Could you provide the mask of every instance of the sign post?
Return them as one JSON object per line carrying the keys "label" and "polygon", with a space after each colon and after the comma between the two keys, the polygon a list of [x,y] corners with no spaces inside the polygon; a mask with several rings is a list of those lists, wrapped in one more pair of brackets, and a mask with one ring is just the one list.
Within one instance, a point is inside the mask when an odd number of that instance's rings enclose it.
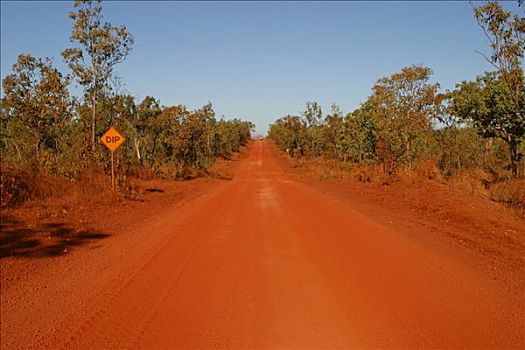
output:
{"label": "sign post", "polygon": [[114,152],[111,152],[111,178],[112,190],[115,190],[115,184],[114,167]]}
{"label": "sign post", "polygon": [[99,140],[111,151],[111,177],[112,189],[115,190],[115,185],[114,164],[114,153],[125,140],[125,137],[118,132],[117,130],[111,127],[106,132]]}

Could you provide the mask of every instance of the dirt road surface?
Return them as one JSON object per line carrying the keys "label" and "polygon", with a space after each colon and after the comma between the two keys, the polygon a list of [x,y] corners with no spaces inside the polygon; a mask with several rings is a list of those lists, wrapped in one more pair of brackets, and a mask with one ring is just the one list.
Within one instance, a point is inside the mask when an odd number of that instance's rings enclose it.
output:
{"label": "dirt road surface", "polygon": [[271,146],[263,140],[253,144],[248,155],[240,161],[235,178],[214,188],[185,206],[168,207],[154,215],[137,219],[125,235],[109,238],[98,248],[58,259],[55,265],[2,288],[1,339],[2,349],[35,348],[58,349],[117,348],[496,348],[525,348],[525,302],[521,290],[504,288],[474,263],[452,258],[438,246],[423,244],[338,200],[323,195],[315,189],[293,179],[279,166]]}

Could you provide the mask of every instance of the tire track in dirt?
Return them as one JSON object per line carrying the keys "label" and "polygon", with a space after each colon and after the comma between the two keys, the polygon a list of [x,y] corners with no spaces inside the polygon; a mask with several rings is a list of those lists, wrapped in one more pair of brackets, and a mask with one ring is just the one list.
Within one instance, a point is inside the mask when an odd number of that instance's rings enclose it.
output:
{"label": "tire track in dirt", "polygon": [[[226,209],[225,207],[213,212],[209,220],[202,221],[200,211],[193,212],[179,224],[173,227],[173,235],[162,247],[155,250],[140,267],[134,267],[135,272],[111,297],[109,301],[99,307],[99,311],[87,320],[84,325],[73,334],[63,345],[63,349],[88,347],[93,348],[128,348],[139,341],[140,337],[148,323],[158,312],[166,298],[188,268],[202,246],[204,237],[197,235],[185,240],[188,246],[178,256],[181,261],[173,267],[168,264],[172,261],[172,255],[176,255],[181,251],[176,245],[186,235],[191,233],[185,228],[190,227],[194,228],[195,232],[203,231],[210,222],[216,222],[223,216]],[[216,194],[205,201],[204,206],[209,206],[221,194]],[[152,296],[156,297],[153,303],[142,304],[142,300],[148,300]],[[114,329],[118,332],[115,336],[107,335],[108,330]],[[140,296],[145,296],[141,301]],[[79,346],[78,341],[83,342]]]}

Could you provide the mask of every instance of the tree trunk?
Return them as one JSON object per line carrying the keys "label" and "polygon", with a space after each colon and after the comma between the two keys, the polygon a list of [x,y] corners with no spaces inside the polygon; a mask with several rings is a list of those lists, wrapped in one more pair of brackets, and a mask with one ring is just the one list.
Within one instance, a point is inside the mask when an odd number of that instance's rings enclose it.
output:
{"label": "tree trunk", "polygon": [[39,169],[40,165],[40,153],[41,135],[41,120],[37,122],[37,127],[34,133],[35,141],[35,152],[37,168]]}
{"label": "tree trunk", "polygon": [[93,94],[92,103],[92,147],[93,152],[95,149],[95,140],[96,120],[96,94],[94,90]]}
{"label": "tree trunk", "polygon": [[135,147],[136,151],[137,157],[141,165],[142,165],[142,159],[140,151],[140,141],[136,139],[134,142]]}
{"label": "tree trunk", "polygon": [[510,154],[511,169],[513,177],[517,177],[518,173],[517,162],[518,164],[518,148],[517,150],[518,142],[511,136],[508,137],[508,142]]}
{"label": "tree trunk", "polygon": [[404,136],[405,142],[405,153],[408,160],[409,169],[412,170],[412,158],[410,154],[411,150],[411,141],[408,135],[406,135]]}
{"label": "tree trunk", "polygon": [[39,133],[35,134],[35,148],[36,162],[39,167],[40,164],[40,138],[38,134]]}
{"label": "tree trunk", "polygon": [[[483,149],[482,156],[482,165],[485,169],[488,166],[487,161],[487,156],[489,153],[492,147],[493,139],[491,138],[489,138],[486,142]],[[506,140],[505,140],[506,142],[508,141]]]}
{"label": "tree trunk", "polygon": [[22,161],[22,155],[19,145],[15,142],[13,142],[13,144],[18,156],[18,160],[21,161]]}

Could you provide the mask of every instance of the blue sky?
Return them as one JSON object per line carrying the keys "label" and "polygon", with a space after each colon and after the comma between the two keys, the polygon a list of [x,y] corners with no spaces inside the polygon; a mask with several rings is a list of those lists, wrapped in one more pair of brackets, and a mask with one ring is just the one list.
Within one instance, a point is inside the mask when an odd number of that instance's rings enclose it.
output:
{"label": "blue sky", "polygon": [[[451,88],[459,81],[472,78],[491,68],[475,50],[488,50],[482,31],[475,22],[469,2],[172,2],[121,1],[103,3],[105,18],[115,24],[125,24],[134,36],[136,43],[128,59],[116,68],[126,91],[140,99],[147,95],[158,97],[163,105],[183,104],[196,109],[211,100],[218,116],[239,117],[255,121],[258,132],[266,132],[269,123],[284,114],[295,114],[303,110],[306,101],[319,101],[327,113],[332,102],[339,104],[345,112],[355,109],[370,93],[372,85],[379,78],[393,73],[410,64],[425,64],[434,70],[433,80],[441,83],[444,88]],[[72,8],[72,1],[42,2],[1,1],[1,76],[8,74],[19,53],[53,57],[57,66],[66,71],[59,52],[68,47],[72,22],[66,15]],[[514,2],[504,5],[516,13],[521,11]]]}

